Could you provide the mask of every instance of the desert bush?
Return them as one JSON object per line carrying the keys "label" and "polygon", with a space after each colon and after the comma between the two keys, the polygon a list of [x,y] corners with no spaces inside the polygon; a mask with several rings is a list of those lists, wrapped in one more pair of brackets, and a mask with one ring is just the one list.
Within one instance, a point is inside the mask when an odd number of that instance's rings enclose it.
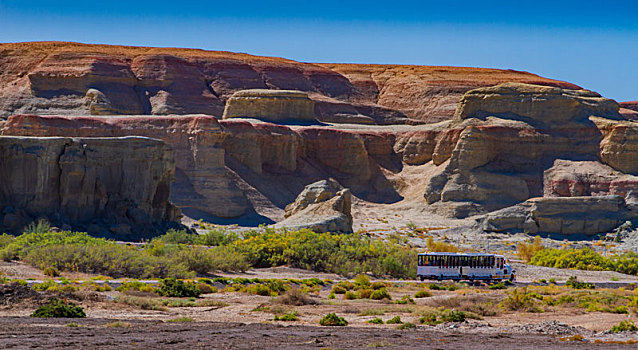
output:
{"label": "desert bush", "polygon": [[508,287],[502,282],[500,282],[489,286],[489,289],[494,290],[498,290],[505,289]]}
{"label": "desert bush", "polygon": [[220,246],[208,250],[212,270],[216,270],[226,272],[246,272],[251,266],[246,256],[241,253],[234,246]]}
{"label": "desert bush", "polygon": [[160,283],[160,287],[158,293],[163,296],[174,297],[198,297],[201,293],[197,287],[196,283],[190,282],[186,282],[173,278],[163,279]]}
{"label": "desert bush", "polygon": [[613,326],[612,325],[611,332],[616,333],[631,331],[638,331],[638,327],[631,321],[621,321],[618,325]]}
{"label": "desert bush", "polygon": [[43,274],[50,277],[59,277],[60,275],[59,271],[57,268],[53,267],[45,267],[43,271]]}
{"label": "desert bush", "polygon": [[394,302],[397,304],[415,304],[415,302],[410,296],[406,295],[405,294],[402,298]]}
{"label": "desert bush", "polygon": [[376,318],[369,320],[366,321],[366,323],[371,324],[384,324],[383,320],[380,318],[376,317]]}
{"label": "desert bush", "polygon": [[344,294],[343,299],[346,300],[352,300],[357,299],[357,294],[355,292],[351,291],[348,291]]}
{"label": "desert bush", "polygon": [[126,281],[128,282],[123,282],[120,286],[116,288],[116,291],[124,292],[133,290],[135,291],[139,291],[145,293],[154,293],[157,289],[152,285],[145,283],[137,281]]}
{"label": "desert bush", "polygon": [[401,324],[403,323],[399,315],[396,316],[386,321],[386,324]]}
{"label": "desert bush", "polygon": [[115,277],[151,278],[158,277],[188,277],[192,275],[184,264],[168,257],[158,257],[145,254],[135,247],[115,244],[110,242],[101,244],[81,244],[77,243],[48,245],[30,249],[23,261],[40,268],[54,267],[60,270],[74,271],[99,274],[104,274]]}
{"label": "desert bush", "polygon": [[407,322],[402,324],[398,326],[397,325],[397,329],[402,330],[406,330],[415,329],[416,327],[415,323]]}
{"label": "desert bush", "polygon": [[277,298],[277,302],[281,304],[297,306],[310,305],[318,304],[314,299],[313,299],[304,293],[298,288],[292,288],[287,291]]}
{"label": "desert bush", "polygon": [[323,326],[347,326],[349,322],[342,317],[338,316],[334,313],[329,313],[320,319],[319,324]]}
{"label": "desert bush", "polygon": [[178,323],[194,322],[196,320],[190,317],[178,317],[180,318],[170,319],[165,322]]}
{"label": "desert bush", "polygon": [[570,276],[567,281],[565,285],[571,288],[576,289],[594,289],[595,285],[591,283],[586,282],[578,281],[576,276]]}
{"label": "desert bush", "polygon": [[360,274],[354,279],[354,283],[357,289],[365,289],[370,288],[371,283],[369,277],[364,274]]}
{"label": "desert bush", "polygon": [[145,310],[167,311],[167,309],[159,299],[153,298],[143,297],[128,295],[123,295],[116,296],[115,301],[118,303],[124,304]]}
{"label": "desert bush", "polygon": [[204,283],[197,283],[197,288],[201,294],[204,294],[217,293],[218,291],[217,287]]}
{"label": "desert bush", "polygon": [[443,242],[436,242],[432,236],[429,236],[426,240],[428,251],[435,252],[458,252],[459,250],[455,245]]}
{"label": "desert bush", "polygon": [[414,298],[422,298],[431,297],[432,295],[432,293],[426,290],[420,290],[415,293]]}
{"label": "desert bush", "polygon": [[235,241],[232,245],[236,247],[240,253],[246,256],[251,265],[257,267],[268,267],[288,264],[295,267],[324,272],[332,272],[346,275],[363,273],[369,271],[375,275],[389,275],[399,278],[414,278],[416,273],[416,250],[391,242],[387,242],[356,234],[344,234],[316,233],[308,230],[290,231],[266,228],[261,231],[245,232],[243,240]]}
{"label": "desert bush", "polygon": [[94,238],[83,232],[71,232],[67,231],[57,232],[49,232],[51,231],[41,232],[37,230],[32,232],[26,232],[12,240],[3,250],[2,256],[4,260],[14,260],[24,258],[31,250],[48,246],[63,245],[93,245],[114,244],[116,243],[100,238]]}
{"label": "desert bush", "polygon": [[390,295],[386,289],[384,288],[376,290],[370,295],[370,299],[376,300],[380,300],[385,299],[390,300],[392,299]]}
{"label": "desert bush", "polygon": [[464,322],[466,319],[466,313],[462,311],[452,310],[444,310],[440,315],[440,320],[443,322]]}
{"label": "desert bush", "polygon": [[298,319],[298,313],[297,311],[293,311],[284,314],[280,316],[276,315],[274,317],[274,321],[297,321]]}
{"label": "desert bush", "polygon": [[501,304],[505,310],[516,311],[522,311],[535,312],[539,311],[534,298],[528,293],[526,288],[518,289],[520,288],[515,288],[501,303]]}
{"label": "desert bush", "polygon": [[380,281],[376,281],[371,284],[371,288],[375,290],[387,287],[388,285],[388,283]]}
{"label": "desert bush", "polygon": [[51,298],[48,303],[42,306],[36,310],[31,314],[31,317],[48,318],[53,317],[57,318],[61,317],[66,318],[82,318],[87,317],[82,307],[74,303],[66,303],[61,300],[55,298]]}
{"label": "desert bush", "polygon": [[583,248],[581,249],[544,249],[537,252],[530,261],[531,264],[558,268],[568,268],[599,271],[604,270],[614,271],[627,274],[638,275],[638,253],[632,253],[630,252],[618,255],[608,256],[606,257],[596,252],[590,248]]}
{"label": "desert bush", "polygon": [[360,299],[369,299],[374,291],[375,290],[369,289],[361,289],[357,291],[357,297]]}
{"label": "desert bush", "polygon": [[527,244],[522,242],[517,244],[517,256],[522,260],[529,262],[534,255],[545,248],[542,244],[541,236],[536,236],[533,241],[531,241]]}

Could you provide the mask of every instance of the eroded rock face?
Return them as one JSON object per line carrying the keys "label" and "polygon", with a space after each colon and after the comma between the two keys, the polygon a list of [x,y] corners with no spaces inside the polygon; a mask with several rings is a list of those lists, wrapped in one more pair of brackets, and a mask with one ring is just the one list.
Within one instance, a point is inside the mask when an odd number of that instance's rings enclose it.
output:
{"label": "eroded rock face", "polygon": [[181,215],[179,210],[169,202],[170,186],[174,176],[174,163],[172,150],[160,140],[138,137],[102,138],[20,137],[0,136],[0,172],[3,180],[0,186],[0,223],[6,232],[21,233],[23,227],[36,219],[45,218],[58,227],[68,226],[74,229],[102,235],[124,236],[133,232],[137,234],[151,234],[165,227],[167,223],[177,221]]}
{"label": "eroded rock face", "polygon": [[340,184],[333,180],[322,180],[306,186],[294,202],[288,205],[285,210],[285,219],[276,224],[277,227],[285,227],[296,230],[305,228],[318,232],[352,232],[351,197],[350,190],[342,188]]}
{"label": "eroded rock face", "polygon": [[227,101],[223,116],[223,119],[234,118],[254,118],[276,123],[279,122],[296,121],[315,122],[314,107],[314,101],[308,98],[308,94],[300,91],[282,90],[270,90],[256,89],[254,90],[244,90],[234,93]]}
{"label": "eroded rock face", "polygon": [[567,235],[579,234],[590,235],[611,231],[627,220],[636,215],[629,210],[623,198],[619,196],[596,196],[594,197],[567,197],[545,198],[533,198],[514,206],[493,212],[481,219],[484,230],[494,232],[525,232],[533,234],[540,233],[545,233]]}
{"label": "eroded rock face", "polygon": [[572,90],[543,86],[519,83],[505,83],[499,85],[467,91],[460,100],[455,113],[455,119],[481,118],[492,116],[521,120],[538,127],[546,127],[569,123],[586,121],[590,116],[601,116],[619,119],[618,111],[619,106],[615,101],[604,98],[594,92],[586,90]]}
{"label": "eroded rock face", "polygon": [[172,184],[171,201],[181,208],[188,215],[197,216],[206,213],[223,218],[242,216],[249,207],[249,203],[232,179],[225,166],[225,153],[223,145],[226,136],[216,118],[207,116],[169,117],[124,117],[112,118],[17,115],[10,117],[2,131],[2,135],[88,137],[118,137],[128,135],[151,137],[163,140],[174,149],[176,171],[175,180]]}
{"label": "eroded rock face", "polygon": [[262,57],[236,53],[181,49],[92,45],[57,42],[0,44],[0,118],[21,113],[56,115],[154,114],[158,115],[203,113],[221,118],[227,100],[237,91],[249,89],[294,90],[306,92],[315,103],[315,114],[320,121],[371,124],[410,124],[451,119],[460,95],[474,88],[512,81],[570,88],[579,88],[573,84],[544,78],[530,73],[507,70],[449,67],[378,65],[310,64],[278,58]]}
{"label": "eroded rock face", "polygon": [[[603,138],[601,131],[590,119],[598,117],[612,123],[621,122],[617,104],[592,92],[581,90],[573,91],[556,88],[523,84],[508,83],[493,87],[476,89],[465,94],[460,103],[456,113],[456,127],[461,130],[448,162],[443,164],[437,174],[430,179],[426,188],[425,198],[429,203],[442,202],[462,203],[466,207],[471,206],[473,211],[462,210],[457,213],[461,216],[495,210],[516,204],[529,198],[543,195],[543,170],[551,166],[555,159],[597,160]],[[632,143],[617,142],[611,144],[629,148]],[[626,151],[611,152],[625,158]],[[602,157],[603,162],[610,164],[608,158]]]}

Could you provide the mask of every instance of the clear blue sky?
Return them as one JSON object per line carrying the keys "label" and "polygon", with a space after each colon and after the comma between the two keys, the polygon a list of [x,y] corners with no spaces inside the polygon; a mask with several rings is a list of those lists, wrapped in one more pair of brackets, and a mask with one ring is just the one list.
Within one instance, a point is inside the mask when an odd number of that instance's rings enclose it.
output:
{"label": "clear blue sky", "polygon": [[203,48],[282,57],[309,62],[381,63],[509,68],[528,71],[548,77],[569,81],[620,101],[638,99],[638,1],[539,0],[535,1],[281,1],[161,1],[122,1],[118,0],[86,1],[52,1],[0,0],[0,42],[59,40],[92,43]]}

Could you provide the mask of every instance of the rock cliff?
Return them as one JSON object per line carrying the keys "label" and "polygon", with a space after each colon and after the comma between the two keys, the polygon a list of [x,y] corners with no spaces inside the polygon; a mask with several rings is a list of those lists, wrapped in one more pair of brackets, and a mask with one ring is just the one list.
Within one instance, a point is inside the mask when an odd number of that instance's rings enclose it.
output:
{"label": "rock cliff", "polygon": [[58,227],[86,231],[104,236],[149,235],[166,228],[166,224],[179,220],[180,211],[169,202],[170,184],[174,175],[173,153],[169,147],[159,140],[137,137],[105,138],[21,137],[0,136],[0,170],[3,180],[0,186],[0,224],[5,232],[20,233],[24,226],[43,217]]}
{"label": "rock cliff", "polygon": [[470,89],[511,81],[571,88],[578,88],[573,84],[544,78],[528,73],[509,70],[445,67],[376,65],[311,64],[276,58],[234,53],[186,49],[93,45],[59,42],[0,44],[0,117],[23,113],[56,115],[171,114],[203,113],[221,118],[227,100],[237,91],[251,89],[297,90],[306,92],[315,103],[315,113],[320,121],[384,124],[418,123],[422,121],[433,122],[450,119],[460,96]]}

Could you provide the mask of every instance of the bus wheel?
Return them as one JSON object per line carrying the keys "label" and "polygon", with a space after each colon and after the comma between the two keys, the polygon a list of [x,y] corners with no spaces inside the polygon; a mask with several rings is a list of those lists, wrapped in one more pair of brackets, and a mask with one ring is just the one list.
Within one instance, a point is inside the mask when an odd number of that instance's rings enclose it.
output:
{"label": "bus wheel", "polygon": [[420,281],[424,281],[425,279],[425,277],[424,276],[420,276]]}

